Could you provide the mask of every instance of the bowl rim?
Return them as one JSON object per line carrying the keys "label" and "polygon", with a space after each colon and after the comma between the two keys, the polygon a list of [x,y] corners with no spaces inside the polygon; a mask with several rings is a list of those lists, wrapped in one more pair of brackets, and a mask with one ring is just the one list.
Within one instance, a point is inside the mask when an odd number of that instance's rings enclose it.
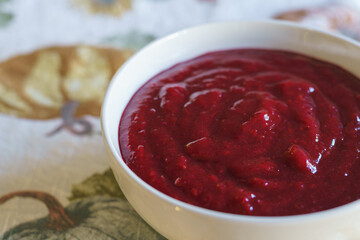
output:
{"label": "bowl rim", "polygon": [[110,136],[109,129],[105,125],[108,120],[109,111],[107,106],[109,101],[109,94],[113,89],[114,82],[119,80],[121,74],[125,68],[134,61],[140,53],[150,48],[153,48],[181,35],[204,28],[219,25],[257,24],[264,25],[294,28],[301,31],[306,31],[334,38],[352,45],[360,49],[360,42],[343,35],[304,25],[297,23],[281,20],[268,19],[270,20],[244,20],[220,21],[202,24],[180,30],[155,40],[133,54],[117,71],[112,78],[109,84],[102,104],[100,120],[103,137],[112,154],[123,170],[139,185],[147,191],[170,204],[188,211],[207,216],[229,221],[248,222],[282,224],[287,223],[296,223],[304,221],[312,221],[332,217],[336,215],[345,214],[354,210],[355,207],[360,208],[360,199],[337,207],[316,212],[295,215],[277,216],[262,216],[244,215],[224,212],[208,209],[190,204],[176,199],[158,190],[147,183],[138,176],[127,166],[122,158],[120,149],[118,154],[115,147],[119,148],[119,141],[113,143]]}

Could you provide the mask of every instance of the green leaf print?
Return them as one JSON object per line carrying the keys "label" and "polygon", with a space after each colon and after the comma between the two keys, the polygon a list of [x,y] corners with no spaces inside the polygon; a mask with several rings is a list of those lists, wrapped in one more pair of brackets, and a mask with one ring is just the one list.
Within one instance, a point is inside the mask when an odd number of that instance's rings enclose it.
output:
{"label": "green leaf print", "polygon": [[3,4],[8,2],[11,0],[0,0],[0,27],[4,27],[10,23],[13,18],[13,14],[10,13],[3,10]]}
{"label": "green leaf print", "polygon": [[71,201],[82,199],[91,196],[102,196],[115,197],[124,199],[125,198],[116,181],[111,169],[107,169],[104,173],[96,173],[91,176],[80,183],[72,185],[72,191],[71,189],[72,195],[68,199]]}
{"label": "green leaf print", "polygon": [[10,22],[13,18],[13,15],[11,13],[1,12],[0,10],[0,27],[3,27],[10,23]]}
{"label": "green leaf print", "polygon": [[128,48],[132,49],[137,50],[143,47],[154,40],[155,40],[155,36],[148,34],[140,33],[136,31],[132,31],[126,34],[121,34],[108,37],[102,40],[102,43],[116,47],[123,48]]}

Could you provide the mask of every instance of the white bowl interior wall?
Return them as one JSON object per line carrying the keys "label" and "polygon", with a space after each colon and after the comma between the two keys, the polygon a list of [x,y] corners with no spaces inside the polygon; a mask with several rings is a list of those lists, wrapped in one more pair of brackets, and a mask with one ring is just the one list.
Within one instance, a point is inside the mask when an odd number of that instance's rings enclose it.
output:
{"label": "white bowl interior wall", "polygon": [[302,28],[295,24],[268,21],[266,22],[238,22],[216,23],[184,30],[154,42],[140,51],[124,64],[114,77],[110,85],[104,101],[102,112],[102,125],[105,139],[108,149],[111,154],[111,165],[119,184],[129,201],[142,217],[157,230],[169,239],[207,239],[257,239],[292,240],[343,239],[360,239],[360,203],[356,202],[328,211],[298,216],[282,217],[252,217],[221,213],[192,206],[173,199],[157,191],[145,183],[132,172],[122,160],[118,140],[118,127],[122,112],[133,95],[145,82],[158,73],[180,62],[211,51],[238,48],[254,48],[287,50],[300,53],[336,64],[360,77],[360,46],[353,41],[307,28]]}

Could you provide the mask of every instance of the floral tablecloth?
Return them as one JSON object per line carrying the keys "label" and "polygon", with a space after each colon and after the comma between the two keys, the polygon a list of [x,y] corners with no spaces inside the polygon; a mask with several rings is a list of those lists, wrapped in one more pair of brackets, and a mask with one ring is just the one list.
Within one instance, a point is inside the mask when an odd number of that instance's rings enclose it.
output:
{"label": "floral tablecloth", "polygon": [[208,22],[229,20],[277,18],[299,22],[360,39],[359,14],[360,2],[356,0],[337,1],[331,0],[275,0],[269,1],[253,0],[58,0],[0,0],[0,238],[9,239],[165,239],[140,218],[128,203],[118,186],[109,167],[101,133],[99,117],[102,100],[107,86],[111,78],[121,64],[137,50],[157,38],[187,27]]}

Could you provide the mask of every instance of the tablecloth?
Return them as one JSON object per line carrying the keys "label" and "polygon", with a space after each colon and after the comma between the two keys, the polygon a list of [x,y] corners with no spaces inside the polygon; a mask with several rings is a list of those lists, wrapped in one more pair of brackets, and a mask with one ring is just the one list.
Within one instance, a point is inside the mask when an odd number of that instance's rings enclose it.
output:
{"label": "tablecloth", "polygon": [[135,52],[153,40],[183,28],[210,22],[232,20],[277,18],[299,22],[360,39],[359,16],[360,2],[356,0],[274,0],[270,1],[256,0],[53,0],[0,0],[0,237],[6,239],[165,239],[140,218],[129,204],[119,188],[110,169],[101,133],[99,116],[102,100],[108,84],[116,70]]}

